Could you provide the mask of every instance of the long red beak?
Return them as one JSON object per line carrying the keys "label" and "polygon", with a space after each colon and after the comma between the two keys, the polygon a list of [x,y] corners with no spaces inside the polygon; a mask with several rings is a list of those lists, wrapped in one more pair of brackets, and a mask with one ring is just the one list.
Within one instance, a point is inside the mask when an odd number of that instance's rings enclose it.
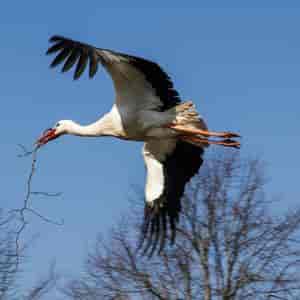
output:
{"label": "long red beak", "polygon": [[51,140],[56,139],[59,135],[58,136],[55,132],[56,130],[52,128],[48,128],[50,129],[45,130],[40,138],[36,141],[36,145],[39,147],[46,144],[47,143]]}

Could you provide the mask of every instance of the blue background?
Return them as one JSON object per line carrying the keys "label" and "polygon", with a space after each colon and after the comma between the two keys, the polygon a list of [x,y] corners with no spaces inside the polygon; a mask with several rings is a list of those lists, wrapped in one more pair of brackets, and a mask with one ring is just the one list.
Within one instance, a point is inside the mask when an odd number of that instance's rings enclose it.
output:
{"label": "blue background", "polygon": [[[20,152],[17,143],[31,146],[40,133],[60,119],[72,119],[84,124],[94,121],[110,109],[114,98],[114,93],[111,80],[104,70],[100,69],[94,80],[89,80],[86,73],[81,80],[74,82],[71,73],[61,75],[57,69],[49,70],[50,57],[44,56],[50,35],[59,34],[93,44],[97,46],[144,57],[158,62],[170,75],[183,100],[192,99],[212,130],[235,130],[241,133],[243,146],[241,150],[243,156],[261,156],[265,161],[269,180],[267,190],[272,195],[283,197],[274,209],[274,214],[295,206],[299,203],[300,187],[299,183],[300,123],[300,34],[300,11],[298,1],[242,1],[197,1],[181,2],[171,1],[144,3],[140,1],[121,2],[111,1],[109,5],[101,1],[12,1],[2,2],[0,16],[0,34],[1,38],[0,57],[0,92],[1,106],[0,117],[1,139],[0,173],[1,187],[1,207],[8,209],[21,207],[26,191],[26,181],[30,168],[30,158],[16,158]],[[67,276],[80,271],[87,251],[93,244],[97,233],[106,233],[129,208],[129,198],[135,196],[134,185],[143,188],[145,177],[140,143],[122,141],[110,138],[94,139],[74,137],[62,137],[39,151],[38,168],[32,185],[35,191],[64,192],[61,198],[32,197],[32,204],[38,211],[55,220],[65,219],[65,226],[57,227],[43,222],[36,217],[28,216],[30,224],[22,238],[26,241],[39,234],[28,250],[29,259],[24,268],[22,289],[31,285],[45,272],[51,261],[55,258],[59,272]]]}

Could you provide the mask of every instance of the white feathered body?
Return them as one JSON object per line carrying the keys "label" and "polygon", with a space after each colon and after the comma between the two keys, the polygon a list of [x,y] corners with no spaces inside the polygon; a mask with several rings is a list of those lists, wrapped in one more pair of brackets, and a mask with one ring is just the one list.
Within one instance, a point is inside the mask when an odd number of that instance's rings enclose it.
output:
{"label": "white feathered body", "polygon": [[[144,237],[151,236],[151,240],[155,229],[156,241],[161,231],[161,250],[168,231],[174,240],[176,231],[175,226],[178,221],[181,208],[180,199],[183,194],[185,185],[199,169],[203,161],[202,157],[205,145],[200,143],[196,146],[181,139],[182,133],[171,128],[170,124],[206,130],[206,124],[196,111],[194,105],[190,102],[181,103],[178,92],[174,88],[169,76],[155,63],[141,58],[96,47],[59,36],[54,36],[49,41],[54,44],[48,49],[47,54],[58,53],[51,64],[53,68],[64,61],[62,72],[70,70],[77,63],[73,79],[77,79],[82,75],[89,61],[89,75],[91,79],[96,73],[100,62],[112,77],[116,95],[115,102],[110,111],[97,121],[87,126],[82,126],[72,121],[59,121],[55,127],[55,135],[70,134],[82,136],[112,136],[122,139],[140,141],[144,141],[143,154],[147,170],[147,176],[145,192],[146,203],[143,230]],[[154,250],[156,242],[153,246]]]}

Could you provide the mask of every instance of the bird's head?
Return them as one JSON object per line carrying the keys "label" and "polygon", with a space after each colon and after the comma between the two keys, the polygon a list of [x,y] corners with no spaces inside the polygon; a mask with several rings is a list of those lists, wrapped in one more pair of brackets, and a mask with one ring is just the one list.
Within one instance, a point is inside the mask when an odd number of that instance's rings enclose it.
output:
{"label": "bird's head", "polygon": [[51,128],[45,130],[41,136],[36,142],[36,145],[39,147],[44,145],[50,141],[55,139],[62,135],[72,133],[74,128],[75,124],[73,121],[69,120],[62,120],[60,121],[59,121]]}

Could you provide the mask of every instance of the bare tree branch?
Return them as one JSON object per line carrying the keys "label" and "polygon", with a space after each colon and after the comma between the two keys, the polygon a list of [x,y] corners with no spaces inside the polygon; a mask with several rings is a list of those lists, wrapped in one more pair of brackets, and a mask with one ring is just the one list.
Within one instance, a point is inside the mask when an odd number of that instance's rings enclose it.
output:
{"label": "bare tree branch", "polygon": [[26,157],[32,155],[32,159],[31,168],[27,181],[27,188],[26,193],[22,207],[17,209],[12,209],[10,212],[14,215],[18,215],[18,219],[20,224],[16,232],[15,242],[16,254],[16,270],[18,269],[20,261],[20,252],[21,254],[20,240],[22,232],[23,232],[28,224],[29,224],[26,218],[26,211],[38,217],[45,222],[55,225],[60,226],[64,224],[63,220],[59,221],[55,221],[43,215],[33,208],[31,206],[30,199],[32,195],[41,195],[49,197],[56,197],[61,195],[61,193],[57,193],[39,192],[32,191],[32,182],[34,174],[36,170],[37,154],[39,147],[35,147],[32,151],[28,151],[24,145],[19,144],[19,147],[22,149],[23,153],[19,154],[18,157]]}
{"label": "bare tree branch", "polygon": [[58,280],[59,280],[59,277],[55,270],[55,263],[52,263],[50,267],[48,273],[45,277],[40,279],[33,288],[29,291],[27,295],[22,298],[25,300],[39,300],[55,288]]}
{"label": "bare tree branch", "polygon": [[136,243],[139,233],[139,213],[140,205],[134,208],[131,216],[111,233],[108,240],[99,239],[93,252],[88,258],[84,277],[70,281],[63,292],[71,299],[136,299],[181,299],[230,300],[255,299],[259,300],[272,299],[295,299],[300,296],[300,250],[298,237],[300,230],[300,208],[278,216],[272,216],[269,209],[273,202],[266,198],[264,188],[266,182],[261,162],[257,160],[242,160],[236,155],[225,156],[219,153],[217,157],[208,161],[197,177],[189,186],[183,200],[183,215],[178,229],[175,247],[167,246],[160,256],[156,256],[151,259],[136,255]]}

